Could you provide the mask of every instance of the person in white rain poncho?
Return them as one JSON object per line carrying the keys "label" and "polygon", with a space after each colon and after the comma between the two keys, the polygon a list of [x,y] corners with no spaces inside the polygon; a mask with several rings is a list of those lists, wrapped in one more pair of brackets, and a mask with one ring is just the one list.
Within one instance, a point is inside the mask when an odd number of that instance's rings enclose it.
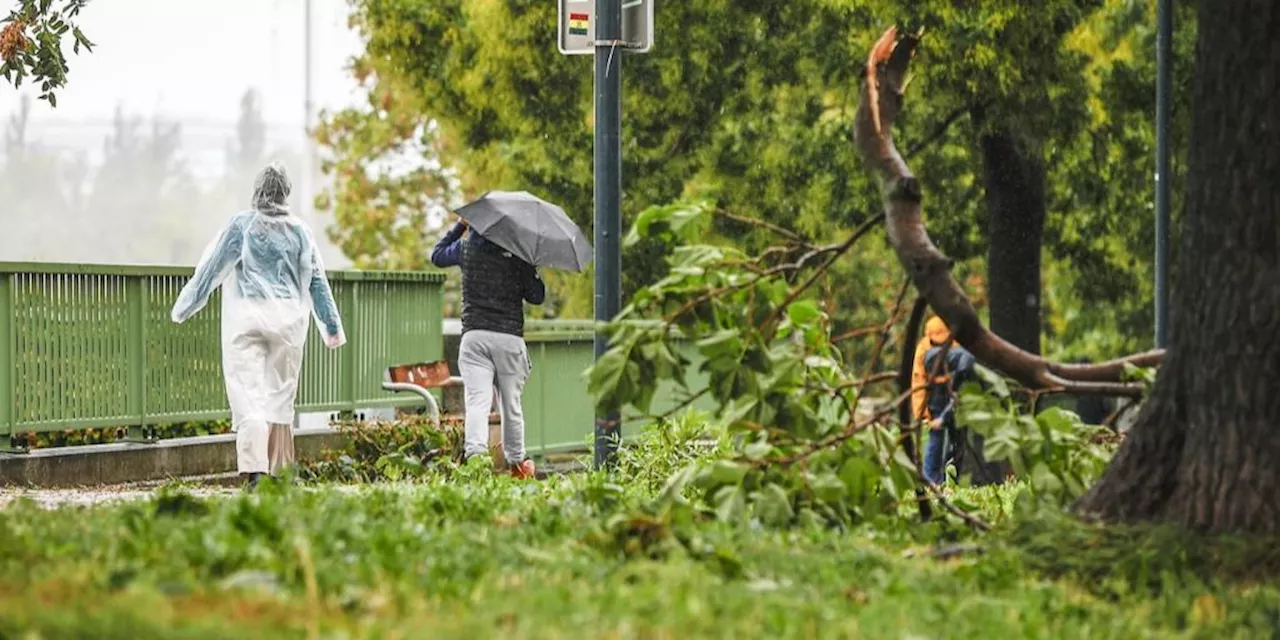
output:
{"label": "person in white rain poncho", "polygon": [[293,433],[294,407],[307,332],[312,314],[328,348],[342,347],[346,340],[342,324],[316,245],[307,226],[290,212],[286,201],[292,187],[283,167],[273,162],[260,173],[255,182],[251,210],[236,214],[222,233],[206,249],[193,276],[181,292],[172,310],[172,321],[182,323],[204,307],[213,291],[222,285],[222,317],[221,326],[223,369],[236,440],[238,470],[252,488],[265,473],[274,475],[293,462]]}

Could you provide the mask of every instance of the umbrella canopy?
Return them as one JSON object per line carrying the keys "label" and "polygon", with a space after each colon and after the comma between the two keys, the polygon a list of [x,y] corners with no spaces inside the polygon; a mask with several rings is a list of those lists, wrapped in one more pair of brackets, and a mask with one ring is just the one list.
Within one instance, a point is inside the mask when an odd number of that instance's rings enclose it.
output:
{"label": "umbrella canopy", "polygon": [[534,266],[544,266],[580,272],[592,261],[593,249],[585,236],[560,207],[525,192],[490,191],[479,199],[458,209],[457,214],[466,221],[473,231]]}

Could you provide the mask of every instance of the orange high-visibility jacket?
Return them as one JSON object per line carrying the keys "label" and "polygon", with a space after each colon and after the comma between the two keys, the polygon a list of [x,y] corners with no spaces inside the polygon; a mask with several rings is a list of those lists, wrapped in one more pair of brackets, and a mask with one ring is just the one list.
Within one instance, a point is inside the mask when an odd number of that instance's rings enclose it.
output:
{"label": "orange high-visibility jacket", "polygon": [[911,384],[913,390],[911,396],[912,416],[917,420],[931,418],[927,406],[927,392],[928,374],[925,367],[925,357],[928,350],[932,347],[952,342],[950,330],[940,317],[933,316],[926,322],[925,331],[925,337],[921,338],[915,349]]}

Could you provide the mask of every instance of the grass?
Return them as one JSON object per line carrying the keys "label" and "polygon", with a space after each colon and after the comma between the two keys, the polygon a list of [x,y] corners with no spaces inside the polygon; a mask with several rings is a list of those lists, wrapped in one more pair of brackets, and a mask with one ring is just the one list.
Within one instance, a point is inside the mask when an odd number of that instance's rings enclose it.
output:
{"label": "grass", "polygon": [[[980,539],[953,525],[921,525],[896,517],[850,532],[819,528],[778,531],[705,522],[675,522],[644,514],[642,506],[660,487],[667,471],[653,461],[653,451],[632,451],[619,475],[582,474],[526,484],[473,469],[398,483],[269,487],[257,495],[201,500],[172,488],[143,503],[47,511],[22,502],[0,512],[0,637],[59,638],[501,637],[512,638],[792,638],[1015,638],[1263,638],[1275,635],[1280,623],[1274,544],[1201,539],[1164,529],[1100,529],[1052,516],[1019,523],[1007,515],[1016,488],[960,492],[1000,526]],[[981,549],[940,560],[930,551],[955,541]],[[680,459],[679,444],[665,443],[666,454]]]}

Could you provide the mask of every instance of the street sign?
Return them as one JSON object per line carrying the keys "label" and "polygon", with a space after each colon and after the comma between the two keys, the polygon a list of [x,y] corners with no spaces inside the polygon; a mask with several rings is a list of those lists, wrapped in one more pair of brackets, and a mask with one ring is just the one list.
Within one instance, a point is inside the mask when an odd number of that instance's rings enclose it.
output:
{"label": "street sign", "polygon": [[[595,49],[596,0],[558,0],[558,19],[559,27],[558,46],[561,53],[568,55],[584,55],[593,54]],[[655,0],[622,0],[622,40],[626,43],[624,50],[635,53],[648,53],[652,48],[654,37],[654,10]]]}

